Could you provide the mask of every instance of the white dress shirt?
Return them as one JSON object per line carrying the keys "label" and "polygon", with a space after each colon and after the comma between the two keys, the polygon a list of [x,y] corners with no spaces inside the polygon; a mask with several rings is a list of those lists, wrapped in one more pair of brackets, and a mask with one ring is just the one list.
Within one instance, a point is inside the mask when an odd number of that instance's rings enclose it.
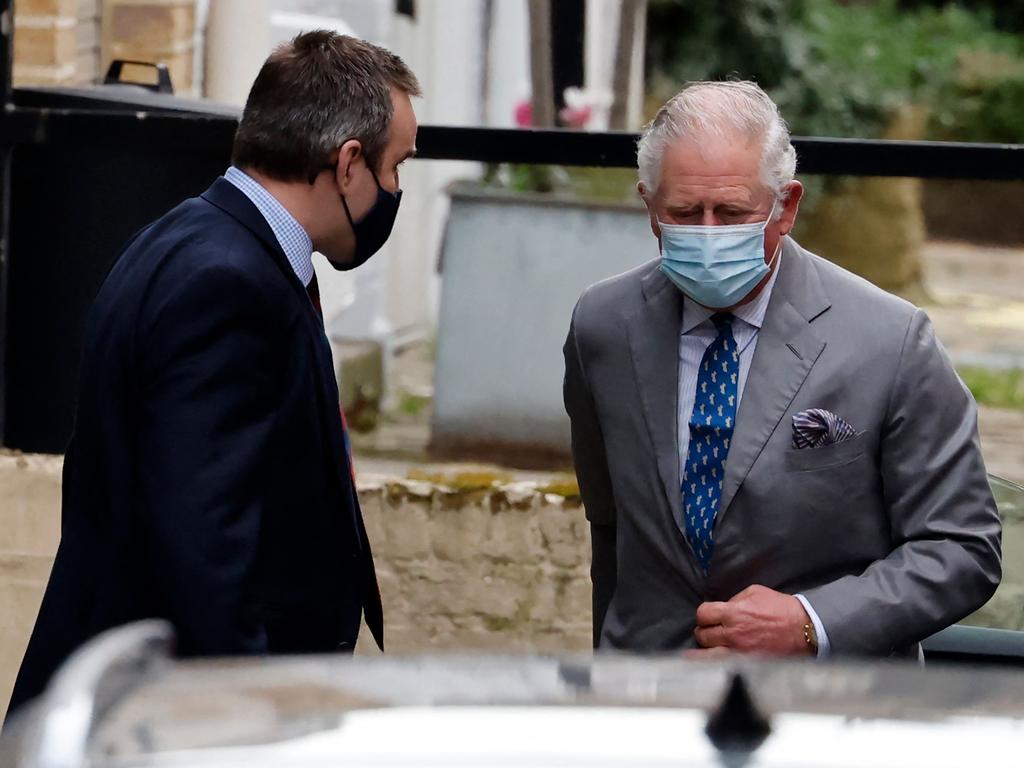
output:
{"label": "white dress shirt", "polygon": [[[679,347],[679,383],[677,423],[680,467],[686,460],[690,440],[689,423],[695,400],[699,365],[707,348],[717,336],[717,330],[710,319],[718,310],[708,309],[684,296]],[[774,285],[778,275],[782,257],[780,244],[780,250],[772,276],[755,300],[731,310],[734,317],[732,331],[740,356],[737,390],[737,409],[738,413],[751,363]],[[829,641],[826,631],[817,614],[803,595],[797,593],[796,598],[800,601],[813,623],[818,641],[818,657],[829,653]],[[676,511],[681,515],[681,508]]]}

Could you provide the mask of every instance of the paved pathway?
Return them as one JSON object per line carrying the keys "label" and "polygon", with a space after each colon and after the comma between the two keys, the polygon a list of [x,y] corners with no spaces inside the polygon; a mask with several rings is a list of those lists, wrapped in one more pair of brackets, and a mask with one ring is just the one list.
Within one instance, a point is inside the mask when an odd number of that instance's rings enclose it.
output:
{"label": "paved pathway", "polygon": [[[934,323],[937,334],[956,363],[995,368],[1024,368],[1024,249],[976,246],[953,242],[930,242],[924,252],[927,287],[935,302],[926,308]],[[979,425],[988,471],[1024,485],[1024,411],[981,407],[979,417]]]}

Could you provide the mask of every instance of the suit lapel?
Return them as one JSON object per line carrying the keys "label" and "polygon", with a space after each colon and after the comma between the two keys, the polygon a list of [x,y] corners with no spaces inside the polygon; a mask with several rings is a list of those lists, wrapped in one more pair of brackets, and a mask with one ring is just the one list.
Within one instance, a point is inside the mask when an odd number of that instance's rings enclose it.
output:
{"label": "suit lapel", "polygon": [[644,299],[643,307],[625,320],[630,352],[644,416],[657,460],[657,468],[670,509],[674,510],[680,502],[680,466],[677,427],[679,364],[679,338],[681,323],[682,299],[679,292],[655,266],[643,279],[641,283]]}
{"label": "suit lapel", "polygon": [[812,331],[811,321],[829,308],[830,303],[811,260],[795,242],[786,237],[778,276],[767,309],[742,397],[735,430],[727,461],[722,495],[716,522],[721,520],[758,457],[771,437],[825,346],[825,342]]}

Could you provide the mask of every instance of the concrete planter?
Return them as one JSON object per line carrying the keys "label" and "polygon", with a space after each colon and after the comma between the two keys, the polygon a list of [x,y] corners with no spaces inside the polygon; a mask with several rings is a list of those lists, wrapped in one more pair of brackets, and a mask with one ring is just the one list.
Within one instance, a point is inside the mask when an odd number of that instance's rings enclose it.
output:
{"label": "concrete planter", "polygon": [[555,462],[564,463],[569,454],[569,427],[562,403],[563,345],[575,302],[587,286],[654,258],[658,252],[642,204],[595,204],[551,196],[498,193],[465,186],[451,188],[451,207],[442,250],[442,281],[431,448],[438,454],[510,460],[526,466]]}

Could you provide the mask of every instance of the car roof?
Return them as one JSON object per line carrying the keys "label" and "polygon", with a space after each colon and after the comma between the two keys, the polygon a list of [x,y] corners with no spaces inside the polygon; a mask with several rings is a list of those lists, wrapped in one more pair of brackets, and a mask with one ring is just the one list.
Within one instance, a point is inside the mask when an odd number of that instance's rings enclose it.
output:
{"label": "car roof", "polygon": [[[901,733],[908,743],[944,744],[954,731],[968,729],[943,749],[947,756],[958,753],[952,747],[970,733],[990,732],[990,742],[1024,736],[1024,679],[1019,672],[958,667],[930,667],[894,662],[823,664],[748,659],[714,663],[616,656],[548,658],[528,657],[443,655],[400,658],[319,657],[177,662],[158,673],[117,702],[97,730],[90,751],[117,764],[146,764],[160,756],[187,755],[191,765],[203,754],[215,762],[290,754],[289,765],[331,754],[368,757],[368,739],[387,725],[395,734],[375,744],[376,759],[398,759],[409,754],[485,755],[488,742],[508,756],[528,749],[531,738],[539,739],[558,755],[589,731],[593,740],[603,743],[602,728],[645,734],[654,723],[675,722],[673,729],[695,743],[694,760],[715,748],[705,732],[709,720],[732,697],[745,696],[754,717],[769,723],[770,743],[780,744],[783,732],[797,731],[814,743],[826,732],[830,739],[880,738],[879,733]],[[556,722],[564,743],[558,745],[549,731]],[[682,745],[669,743],[670,754],[683,757]],[[734,717],[747,723],[751,712],[738,711]],[[588,755],[590,746],[579,743],[579,755]],[[527,727],[535,736],[508,731]],[[652,744],[651,760],[664,753]],[[933,725],[944,724],[940,740]]]}

